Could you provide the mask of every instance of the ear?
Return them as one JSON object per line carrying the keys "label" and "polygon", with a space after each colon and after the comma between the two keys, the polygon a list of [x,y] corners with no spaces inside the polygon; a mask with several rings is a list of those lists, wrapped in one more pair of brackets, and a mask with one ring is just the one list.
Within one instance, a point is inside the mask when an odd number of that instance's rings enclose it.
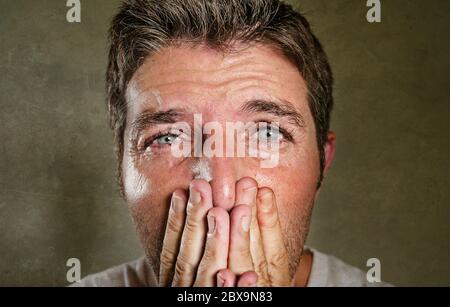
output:
{"label": "ear", "polygon": [[325,157],[324,166],[324,177],[325,177],[331,165],[334,158],[335,152],[335,147],[336,135],[334,132],[330,131],[327,134],[327,138],[324,147],[324,153]]}
{"label": "ear", "polygon": [[[325,159],[324,163],[323,178],[325,178],[328,171],[331,166],[332,162],[334,158],[335,150],[335,144],[336,136],[334,132],[330,131],[327,134],[327,138],[324,147],[324,153]],[[316,191],[315,196],[315,201],[316,201],[321,189],[322,185],[321,184]]]}

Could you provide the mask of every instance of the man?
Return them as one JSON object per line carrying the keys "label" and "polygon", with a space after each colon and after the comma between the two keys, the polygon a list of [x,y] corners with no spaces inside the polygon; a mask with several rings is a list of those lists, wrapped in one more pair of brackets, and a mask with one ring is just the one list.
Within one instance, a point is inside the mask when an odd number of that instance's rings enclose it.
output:
{"label": "man", "polygon": [[[332,107],[332,74],[325,53],[303,16],[293,10],[291,6],[276,0],[126,0],[113,21],[110,33],[111,42],[107,75],[108,105],[117,148],[119,182],[123,196],[130,208],[146,257],[86,278],[79,285],[94,286],[370,286],[363,272],[346,264],[335,258],[305,247],[311,213],[323,179],[332,162],[335,148],[335,134],[329,131],[330,112]],[[225,145],[220,142],[230,130],[229,123],[254,123],[253,129],[235,129]],[[239,144],[256,140],[257,148],[245,145],[249,155],[239,155],[234,151]],[[180,155],[174,149],[195,143]],[[215,123],[215,129],[204,129],[210,123]],[[271,145],[262,149],[258,146],[265,142]]]}

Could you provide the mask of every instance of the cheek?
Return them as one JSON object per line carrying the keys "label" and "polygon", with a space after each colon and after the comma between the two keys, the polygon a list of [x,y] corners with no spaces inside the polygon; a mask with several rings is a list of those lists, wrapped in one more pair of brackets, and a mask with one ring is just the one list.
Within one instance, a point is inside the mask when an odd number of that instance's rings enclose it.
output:
{"label": "cheek", "polygon": [[260,186],[265,186],[270,188],[274,191],[282,224],[286,225],[286,222],[293,218],[300,219],[309,214],[313,204],[317,190],[317,184],[320,173],[318,152],[312,145],[309,150],[295,148],[290,152],[280,155],[280,162],[278,166],[270,170],[264,169],[259,169],[255,178]]}
{"label": "cheek", "polygon": [[290,168],[280,167],[268,172],[260,171],[255,178],[261,187],[264,186],[271,188],[275,194],[278,206],[282,208],[287,205],[287,210],[293,206],[300,206],[309,205],[316,195],[318,172],[314,171],[312,175],[310,170],[299,167],[295,168]]}
{"label": "cheek", "polygon": [[310,215],[313,207],[316,190],[316,183],[315,176],[306,175],[302,175],[303,171],[302,168],[292,169],[282,169],[262,178],[257,182],[267,182],[266,186],[270,187],[274,191],[275,195],[280,223],[284,233],[286,235],[298,245],[300,238],[304,238],[307,234]]}
{"label": "cheek", "polygon": [[144,246],[153,246],[154,242],[158,242],[163,234],[170,204],[171,194],[178,188],[186,189],[190,183],[189,176],[182,168],[174,166],[169,161],[157,161],[160,159],[155,158],[150,161],[143,159],[140,161],[134,161],[129,157],[124,157],[123,166],[123,179],[126,201],[138,232],[141,241]]}
{"label": "cheek", "polygon": [[167,208],[170,203],[171,193],[178,188],[185,189],[189,186],[191,174],[183,161],[165,158],[159,155],[155,155],[151,157],[143,157],[135,159],[127,155],[123,158],[122,171],[125,196],[128,204],[131,209],[136,208],[140,210],[144,208],[148,210],[155,210],[160,207]]}
{"label": "cheek", "polygon": [[125,196],[128,204],[132,206],[137,203],[138,203],[147,197],[151,190],[151,181],[141,169],[137,168],[131,157],[126,154],[123,159],[122,166],[123,181]]}

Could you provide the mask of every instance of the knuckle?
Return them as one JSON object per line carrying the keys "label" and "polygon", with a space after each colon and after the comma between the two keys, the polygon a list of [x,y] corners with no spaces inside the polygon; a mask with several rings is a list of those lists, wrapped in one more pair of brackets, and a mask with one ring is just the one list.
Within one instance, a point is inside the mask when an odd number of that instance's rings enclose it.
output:
{"label": "knuckle", "polygon": [[243,244],[241,245],[235,246],[235,248],[230,251],[230,257],[236,259],[251,259],[251,252],[249,247]]}
{"label": "knuckle", "polygon": [[194,265],[186,261],[181,257],[179,257],[176,264],[175,269],[175,276],[182,277],[186,275],[193,275],[196,269]]}
{"label": "knuckle", "polygon": [[268,269],[268,265],[266,261],[261,261],[255,265],[255,267],[256,271],[260,273],[260,274],[264,274],[266,273]]}
{"label": "knuckle", "polygon": [[240,242],[236,242],[235,249],[238,256],[247,257],[245,258],[252,259],[251,253],[250,240],[248,239],[244,239]]}
{"label": "knuckle", "polygon": [[286,253],[282,252],[278,253],[276,253],[271,257],[269,261],[271,266],[278,269],[285,267],[287,264],[288,266],[288,257]]}
{"label": "knuckle", "polygon": [[250,259],[251,261],[251,253],[249,248],[247,247],[245,247],[241,249],[240,252],[241,257],[245,259]]}
{"label": "knuckle", "polygon": [[183,224],[181,219],[172,216],[168,219],[167,226],[168,231],[171,232],[176,233],[181,231],[182,229]]}
{"label": "knuckle", "polygon": [[185,231],[189,232],[193,232],[201,225],[200,221],[199,221],[194,217],[196,216],[189,215],[186,221],[185,227]]}
{"label": "knuckle", "polygon": [[218,254],[216,249],[212,248],[206,248],[204,254],[202,258],[202,265],[207,266],[208,266],[216,262]]}
{"label": "knuckle", "polygon": [[265,228],[272,229],[277,227],[278,223],[278,217],[276,214],[272,213],[269,213],[265,214],[260,214],[258,215],[260,226],[260,227]]}
{"label": "knuckle", "polygon": [[214,283],[214,278],[217,274],[217,270],[214,269],[209,267],[201,266],[198,271],[196,275],[194,286],[203,287],[201,286],[213,285]]}
{"label": "knuckle", "polygon": [[173,251],[167,250],[163,250],[163,251],[160,256],[160,261],[161,267],[165,268],[169,268],[174,266],[174,262],[176,258],[175,254]]}

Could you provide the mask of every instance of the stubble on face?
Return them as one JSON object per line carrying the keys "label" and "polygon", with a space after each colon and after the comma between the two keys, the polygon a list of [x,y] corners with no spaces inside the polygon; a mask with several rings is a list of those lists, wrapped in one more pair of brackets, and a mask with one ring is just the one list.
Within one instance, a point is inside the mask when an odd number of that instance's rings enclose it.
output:
{"label": "stubble on face", "polygon": [[[313,204],[315,199],[316,187],[319,170],[317,148],[312,149],[314,141],[310,141],[294,154],[290,155],[287,160],[289,160],[283,170],[275,170],[279,177],[271,178],[271,172],[264,172],[260,170],[251,170],[255,174],[260,173],[261,177],[255,176],[257,182],[274,190],[278,205],[281,225],[284,235],[284,242],[288,251],[290,273],[294,276],[301,258],[304,244],[308,233]],[[154,159],[159,162],[164,160],[156,154],[143,164],[145,168],[137,165],[135,160],[124,158],[125,195],[128,199],[129,208],[137,230],[138,235],[148,260],[153,266],[155,273],[159,272],[160,261],[159,257],[162,249],[170,201],[170,188],[180,188],[171,184],[174,174],[165,175],[161,172],[161,168],[155,166]],[[214,179],[214,175],[209,165],[196,162],[175,175],[180,178],[185,176],[188,181],[201,178],[210,181]],[[152,96],[144,100],[140,96],[148,87],[139,88],[140,84],[132,83],[134,89],[130,93],[133,101],[142,104],[148,103],[149,99],[159,109],[163,108],[165,103],[162,99],[159,91],[155,92],[155,87],[151,87]],[[287,170],[290,175],[300,176],[304,175],[305,179],[292,179],[282,176]],[[277,73],[286,74],[286,70],[276,68]],[[294,190],[288,185],[304,186]],[[314,135],[315,131],[310,130],[309,134]],[[156,64],[151,59],[150,64]],[[186,181],[182,184],[187,187]],[[284,185],[278,182],[287,182]],[[160,77],[157,82],[162,82]],[[285,90],[285,84],[281,88]],[[137,186],[132,182],[138,182]],[[284,80],[285,83],[291,80]],[[309,167],[304,164],[311,164]]]}

